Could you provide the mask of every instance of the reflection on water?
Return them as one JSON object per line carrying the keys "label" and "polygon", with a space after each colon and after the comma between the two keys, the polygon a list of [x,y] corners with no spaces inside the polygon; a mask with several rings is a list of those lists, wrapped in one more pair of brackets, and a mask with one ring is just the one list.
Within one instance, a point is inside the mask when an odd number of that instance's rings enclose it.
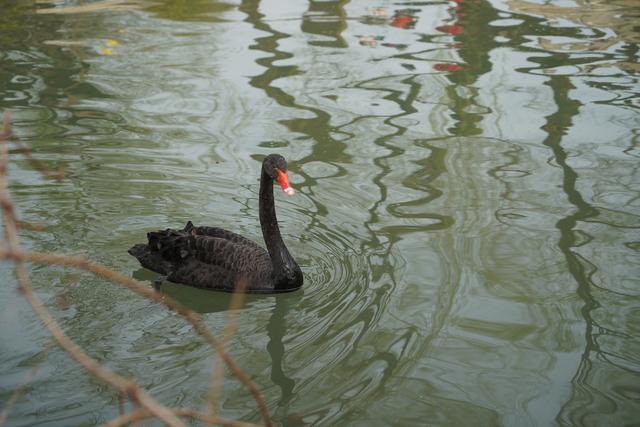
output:
{"label": "reflection on water", "polygon": [[[256,198],[261,157],[271,151],[287,154],[298,197],[276,201],[285,239],[306,274],[305,288],[289,296],[249,297],[239,313],[239,329],[228,350],[263,390],[275,419],[282,425],[420,425],[465,425],[472,418],[482,425],[622,425],[635,422],[639,409],[638,283],[640,210],[638,193],[639,119],[637,7],[625,0],[610,2],[459,1],[443,2],[286,1],[166,2],[10,3],[0,16],[0,106],[14,111],[16,131],[48,165],[66,167],[68,177],[61,183],[42,179],[17,157],[11,165],[12,192],[22,219],[48,222],[46,232],[23,231],[23,241],[31,248],[84,254],[152,284],[156,277],[141,269],[125,250],[151,228],[194,222],[223,226],[260,241]],[[109,283],[64,269],[35,267],[30,271],[39,292],[73,339],[117,372],[133,376],[164,404],[202,407],[208,389],[209,349],[178,317]],[[8,425],[95,425],[117,416],[117,396],[78,371],[63,353],[52,351],[35,381],[13,411]],[[8,398],[48,337],[13,287],[10,272],[3,268],[0,295],[1,349],[0,402]],[[198,311],[214,333],[223,331],[228,296],[163,282],[162,291]],[[236,380],[227,377],[220,412],[228,418],[260,421],[252,400]]]}

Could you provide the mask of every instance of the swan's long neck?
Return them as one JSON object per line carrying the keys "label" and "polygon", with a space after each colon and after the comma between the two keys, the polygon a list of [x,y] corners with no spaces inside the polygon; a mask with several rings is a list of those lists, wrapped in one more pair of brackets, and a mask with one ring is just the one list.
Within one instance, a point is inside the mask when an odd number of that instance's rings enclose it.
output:
{"label": "swan's long neck", "polygon": [[259,200],[259,216],[264,240],[272,262],[276,283],[281,282],[295,270],[299,268],[283,242],[278,224],[275,210],[273,188],[273,180],[263,169],[261,174]]}

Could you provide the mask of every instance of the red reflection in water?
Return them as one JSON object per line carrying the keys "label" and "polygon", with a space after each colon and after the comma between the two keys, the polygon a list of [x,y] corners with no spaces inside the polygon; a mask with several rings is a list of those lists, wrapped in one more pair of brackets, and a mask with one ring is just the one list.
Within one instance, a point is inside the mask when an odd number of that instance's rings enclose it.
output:
{"label": "red reflection in water", "polygon": [[414,28],[417,22],[417,18],[413,16],[407,15],[395,15],[391,24],[391,25],[395,27],[405,29],[409,29]]}
{"label": "red reflection in water", "polygon": [[460,34],[463,33],[464,29],[462,26],[453,24],[455,25],[445,25],[436,27],[436,30],[441,32],[450,34],[455,36]]}
{"label": "red reflection in water", "polygon": [[458,64],[452,63],[438,63],[433,65],[433,67],[436,71],[449,72],[461,71],[465,68],[464,67]]}

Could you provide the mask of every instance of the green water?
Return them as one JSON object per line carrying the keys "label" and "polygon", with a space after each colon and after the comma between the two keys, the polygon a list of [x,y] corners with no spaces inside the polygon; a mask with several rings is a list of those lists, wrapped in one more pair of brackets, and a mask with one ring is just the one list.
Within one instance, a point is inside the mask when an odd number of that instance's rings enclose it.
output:
{"label": "green water", "polygon": [[[276,151],[288,157],[296,198],[275,197],[284,238],[306,275],[302,291],[275,297],[250,297],[239,312],[238,331],[229,344],[229,352],[260,388],[277,423],[284,426],[468,426],[623,426],[640,420],[640,153],[639,8],[634,1],[554,1],[468,0],[456,2],[324,1],[131,1],[100,10],[102,3],[4,0],[0,4],[0,109],[13,111],[15,132],[50,168],[65,167],[63,182],[42,178],[13,146],[9,176],[11,193],[21,219],[48,223],[46,231],[21,231],[22,244],[29,249],[82,255],[150,283],[156,278],[125,252],[150,230],[193,223],[222,226],[261,241],[256,210],[260,158]],[[33,265],[29,269],[35,290],[71,338],[110,369],[132,377],[164,405],[203,408],[209,385],[211,350],[181,317],[114,284],[71,269]],[[54,348],[8,417],[8,426],[98,426],[118,415],[118,393],[86,374],[60,350]],[[10,264],[0,266],[0,409],[25,376],[49,336],[17,290]],[[163,291],[196,310],[213,333],[222,333],[229,296],[165,283]],[[260,423],[254,401],[237,380],[227,374],[219,412],[226,417]]]}

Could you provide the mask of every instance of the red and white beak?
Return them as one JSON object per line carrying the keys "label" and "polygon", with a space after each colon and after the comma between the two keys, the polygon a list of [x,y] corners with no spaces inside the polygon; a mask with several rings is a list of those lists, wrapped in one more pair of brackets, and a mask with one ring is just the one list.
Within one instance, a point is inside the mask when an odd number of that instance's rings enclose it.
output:
{"label": "red and white beak", "polygon": [[289,196],[293,196],[295,193],[294,189],[291,187],[289,181],[288,172],[277,169],[278,174],[277,181],[281,187],[284,192]]}

